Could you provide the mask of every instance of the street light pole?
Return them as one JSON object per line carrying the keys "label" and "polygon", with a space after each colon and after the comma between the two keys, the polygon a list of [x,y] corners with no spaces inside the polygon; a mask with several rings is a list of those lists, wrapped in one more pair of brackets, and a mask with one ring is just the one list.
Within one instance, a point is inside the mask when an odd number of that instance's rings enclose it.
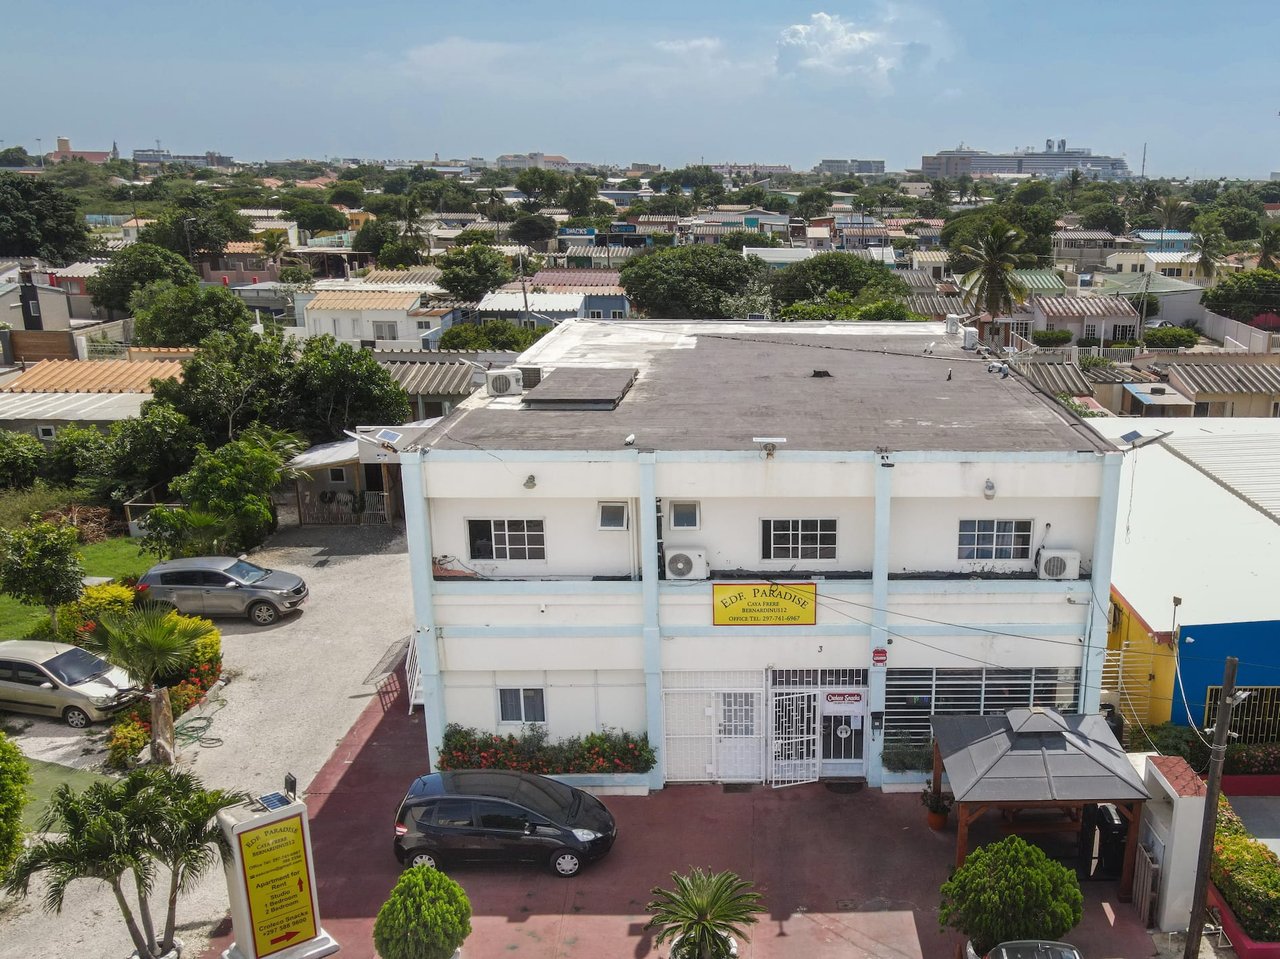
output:
{"label": "street light pole", "polygon": [[1198,959],[1205,917],[1209,872],[1212,856],[1222,775],[1232,709],[1237,703],[1235,684],[1238,661],[1236,657],[1227,657],[1210,752],[1210,762],[1191,912],[1183,959]]}

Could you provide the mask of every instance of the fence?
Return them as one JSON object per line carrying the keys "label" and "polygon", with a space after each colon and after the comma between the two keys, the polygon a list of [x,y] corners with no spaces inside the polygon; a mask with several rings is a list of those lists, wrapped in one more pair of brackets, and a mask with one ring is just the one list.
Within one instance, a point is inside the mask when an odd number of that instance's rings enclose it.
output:
{"label": "fence", "polygon": [[1280,351],[1280,338],[1268,332],[1211,312],[1206,310],[1200,324],[1203,334],[1210,339],[1223,343],[1225,347],[1233,351],[1253,353],[1264,353]]}
{"label": "fence", "polygon": [[[1237,687],[1237,691],[1250,693],[1240,705],[1233,707],[1230,728],[1235,737],[1232,741],[1238,743],[1266,743],[1280,741],[1280,687],[1243,686]],[[1222,686],[1209,686],[1206,690],[1206,703],[1204,717],[1204,726],[1212,725],[1216,717]]]}
{"label": "fence", "polygon": [[327,490],[323,491],[302,489],[299,493],[299,520],[302,525],[351,525],[384,524],[388,523],[388,496],[386,492],[369,491]]}

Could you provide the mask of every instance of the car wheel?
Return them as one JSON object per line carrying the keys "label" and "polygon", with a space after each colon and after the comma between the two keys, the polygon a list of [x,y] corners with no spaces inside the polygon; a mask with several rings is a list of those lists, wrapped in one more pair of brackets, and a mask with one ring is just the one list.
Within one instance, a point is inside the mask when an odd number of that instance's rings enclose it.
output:
{"label": "car wheel", "polygon": [[409,866],[425,866],[434,869],[439,868],[439,860],[435,854],[426,850],[417,850],[408,856],[406,864]]}
{"label": "car wheel", "polygon": [[578,854],[568,849],[561,849],[553,853],[550,859],[550,867],[558,876],[566,878],[576,875],[582,866]]}
{"label": "car wheel", "polygon": [[69,706],[63,712],[63,718],[67,725],[73,728],[80,729],[87,728],[90,724],[91,720],[88,714],[83,710],[77,707]]}
{"label": "car wheel", "polygon": [[276,622],[279,617],[279,613],[275,606],[268,602],[260,601],[250,605],[247,611],[249,619],[257,626],[267,626]]}

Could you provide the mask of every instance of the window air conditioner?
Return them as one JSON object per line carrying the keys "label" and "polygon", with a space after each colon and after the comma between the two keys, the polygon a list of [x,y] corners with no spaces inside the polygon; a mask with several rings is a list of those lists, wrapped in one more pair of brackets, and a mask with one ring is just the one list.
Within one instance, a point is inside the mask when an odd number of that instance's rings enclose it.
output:
{"label": "window air conditioner", "polygon": [[706,551],[702,549],[690,548],[682,548],[677,552],[670,553],[667,557],[666,564],[668,575],[673,579],[709,579],[710,571]]}
{"label": "window air conditioner", "polygon": [[498,396],[519,395],[523,389],[523,383],[522,372],[517,368],[511,368],[486,371],[486,381],[487,391],[490,396]]}
{"label": "window air conditioner", "polygon": [[1074,550],[1057,550],[1043,549],[1038,553],[1037,564],[1037,576],[1043,580],[1073,580],[1079,578],[1081,557],[1079,552]]}

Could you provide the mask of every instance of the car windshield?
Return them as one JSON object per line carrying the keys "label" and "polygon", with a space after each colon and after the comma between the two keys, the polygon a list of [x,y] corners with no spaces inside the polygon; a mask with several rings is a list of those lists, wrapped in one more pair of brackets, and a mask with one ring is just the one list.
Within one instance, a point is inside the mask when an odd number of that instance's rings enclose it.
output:
{"label": "car windshield", "polygon": [[245,584],[254,584],[265,578],[271,572],[246,561],[239,560],[225,570],[228,575]]}
{"label": "car windshield", "polygon": [[523,780],[513,798],[519,803],[552,821],[561,821],[566,815],[571,816],[576,812],[575,792],[567,786],[554,780],[539,777]]}
{"label": "car windshield", "polygon": [[75,648],[60,654],[43,664],[44,668],[63,684],[73,686],[109,672],[111,665],[83,649]]}

